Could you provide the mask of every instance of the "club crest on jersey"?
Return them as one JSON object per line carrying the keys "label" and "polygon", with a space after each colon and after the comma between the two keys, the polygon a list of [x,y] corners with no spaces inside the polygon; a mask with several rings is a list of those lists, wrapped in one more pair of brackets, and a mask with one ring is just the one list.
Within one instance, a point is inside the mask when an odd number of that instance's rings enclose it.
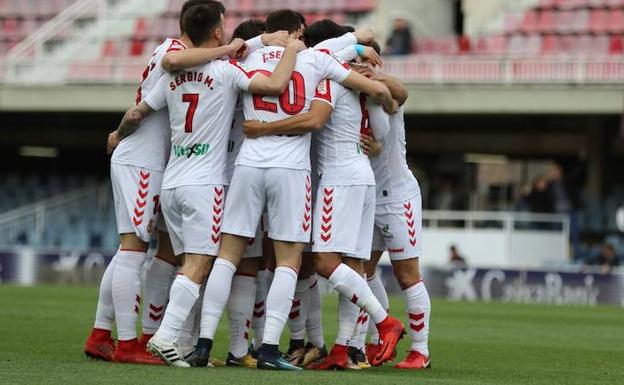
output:
{"label": "club crest on jersey", "polygon": [[209,151],[210,147],[210,143],[196,143],[191,146],[187,146],[175,145],[173,146],[173,150],[176,157],[184,157],[189,158],[194,155],[195,156],[202,156],[206,155]]}

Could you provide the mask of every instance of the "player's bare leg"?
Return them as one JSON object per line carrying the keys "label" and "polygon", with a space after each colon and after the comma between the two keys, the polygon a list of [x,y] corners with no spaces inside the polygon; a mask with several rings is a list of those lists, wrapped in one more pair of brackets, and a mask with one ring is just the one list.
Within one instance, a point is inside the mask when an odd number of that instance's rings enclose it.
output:
{"label": "player's bare leg", "polygon": [[230,336],[229,341],[229,350],[226,362],[227,366],[235,366],[255,368],[258,361],[249,354],[249,328],[254,307],[254,303],[256,288],[256,275],[262,258],[248,258],[242,259],[238,266],[237,270],[232,282],[231,292],[227,305]]}
{"label": "player's bare leg", "polygon": [[201,319],[200,334],[195,351],[187,361],[190,365],[199,367],[208,365],[214,337],[220,319],[224,309],[230,296],[233,277],[247,247],[248,238],[230,234],[222,233],[220,247],[219,256],[215,261],[206,285],[201,314]]}
{"label": "player's bare leg", "polygon": [[369,314],[375,323],[382,337],[383,342],[383,346],[370,364],[379,365],[390,359],[396,345],[404,333],[404,328],[400,321],[388,315],[386,311],[373,294],[363,277],[345,264],[343,264],[339,254],[322,252],[315,255],[315,266],[317,273],[329,280],[332,285],[340,294],[349,299],[359,307],[365,309]]}
{"label": "player's bare leg", "polygon": [[312,258],[305,258],[305,253],[303,253],[301,268],[299,273],[294,295],[292,307],[290,311],[288,322],[291,337],[287,354],[287,359],[292,365],[302,366],[303,361],[306,353],[305,340],[306,328],[310,299],[310,279],[314,274],[314,266]]}
{"label": "player's bare leg", "polygon": [[298,276],[304,244],[297,242],[274,241],[276,265],[273,280],[267,295],[265,328],[262,345],[258,351],[258,368],[267,369],[297,370],[298,368],[281,359],[279,351],[279,341],[289,316]]}
{"label": "player's bare leg", "polygon": [[143,332],[140,343],[145,346],[149,340],[158,329],[164,315],[170,289],[178,268],[182,261],[175,257],[169,237],[168,233],[163,231],[158,231],[157,236],[157,250],[155,255],[150,264],[146,269],[143,287],[143,301],[142,330]]}
{"label": "player's bare leg", "polygon": [[200,296],[200,289],[208,274],[215,258],[207,255],[186,253],[184,257],[184,263],[179,274],[173,282],[170,293],[170,300],[165,313],[162,323],[152,339],[148,343],[148,347],[153,353],[157,354],[169,364],[173,366],[188,367],[189,365],[183,361],[176,342],[177,336],[184,323],[187,319],[193,307]]}
{"label": "player's bare leg", "polygon": [[407,369],[421,369],[431,367],[429,356],[428,343],[429,322],[431,311],[431,304],[429,296],[419,271],[419,258],[408,258],[410,259],[396,260],[392,261],[393,270],[405,297],[410,327],[409,331],[412,342],[408,356],[401,362],[395,366],[396,368]]}

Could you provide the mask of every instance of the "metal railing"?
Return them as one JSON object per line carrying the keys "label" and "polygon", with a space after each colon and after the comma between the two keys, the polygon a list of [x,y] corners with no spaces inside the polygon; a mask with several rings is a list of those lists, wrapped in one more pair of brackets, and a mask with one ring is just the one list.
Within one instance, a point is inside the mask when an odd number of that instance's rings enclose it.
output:
{"label": "metal railing", "polygon": [[29,234],[27,244],[42,245],[44,233],[52,231],[59,234],[67,229],[59,229],[51,226],[51,220],[69,212],[85,215],[84,211],[86,207],[95,210],[99,207],[105,207],[109,202],[111,194],[108,184],[96,184],[82,188],[50,198],[46,199],[0,214],[0,245],[13,245],[19,234]]}

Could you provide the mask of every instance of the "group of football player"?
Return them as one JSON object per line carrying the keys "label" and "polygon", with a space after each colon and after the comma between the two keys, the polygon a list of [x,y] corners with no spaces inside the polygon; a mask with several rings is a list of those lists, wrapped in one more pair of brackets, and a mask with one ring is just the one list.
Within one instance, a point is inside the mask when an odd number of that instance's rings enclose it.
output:
{"label": "group of football player", "polygon": [[[156,48],[143,75],[135,106],[126,112],[118,128],[109,135],[107,146],[111,157],[111,175],[120,246],[102,277],[94,326],[83,351],[90,357],[116,362],[195,367],[223,365],[283,370],[320,369],[361,369],[395,360],[397,343],[406,332],[402,322],[389,315],[388,297],[376,269],[383,250],[387,251],[405,298],[411,341],[410,352],[396,367],[416,370],[430,367],[428,337],[431,304],[417,264],[421,248],[421,191],[407,164],[403,107],[408,96],[405,87],[396,79],[380,71],[379,47],[370,28],[355,29],[325,20],[306,26],[304,16],[290,9],[271,12],[264,21],[247,20],[234,29],[230,43],[225,45],[224,8],[219,1],[189,0],[182,7],[180,18],[181,37],[167,39]],[[318,280],[320,275],[339,293],[337,338],[329,353],[325,347]],[[225,363],[210,356],[221,314],[227,307],[229,326],[229,353]],[[279,351],[280,336],[288,323],[291,344],[286,355]],[[151,237],[157,236],[157,250],[141,277]],[[137,339],[136,322],[142,304],[142,336]],[[112,337],[113,322],[117,331],[117,342]]]}

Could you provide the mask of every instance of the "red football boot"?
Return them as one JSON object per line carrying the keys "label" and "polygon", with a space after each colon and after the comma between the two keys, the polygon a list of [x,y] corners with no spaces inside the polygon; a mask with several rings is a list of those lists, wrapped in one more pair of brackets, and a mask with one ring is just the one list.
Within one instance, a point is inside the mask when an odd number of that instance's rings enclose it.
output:
{"label": "red football boot", "polygon": [[349,357],[348,356],[348,350],[347,346],[335,344],[329,353],[326,357],[307,366],[306,369],[319,370],[345,370],[347,366]]}
{"label": "red football boot", "polygon": [[140,345],[136,338],[128,341],[118,341],[117,347],[114,354],[114,361],[122,363],[144,364],[153,365],[165,365],[164,361],[158,357],[153,355],[145,350],[144,346]]}
{"label": "red football boot", "polygon": [[[370,344],[366,344],[365,352],[369,363],[373,360],[374,357],[378,354],[380,350],[382,345],[381,344],[377,344],[369,343]],[[397,352],[395,348],[392,355],[388,361],[392,361],[396,358]]]}
{"label": "red football boot", "polygon": [[103,329],[94,328],[88,338],[85,344],[84,351],[87,357],[108,361],[114,361],[113,356],[114,356],[115,346],[114,342],[111,336],[111,331]]}
{"label": "red football boot", "polygon": [[146,334],[144,332],[138,342],[139,346],[143,347],[143,349],[147,350],[147,344],[149,341],[153,336],[153,334]]}
{"label": "red football boot", "polygon": [[410,351],[407,357],[401,362],[394,366],[395,368],[400,369],[414,369],[414,370],[431,368],[431,363],[429,358],[416,351]]}
{"label": "red football boot", "polygon": [[378,366],[392,359],[393,357],[396,346],[405,333],[404,325],[397,319],[388,315],[381,323],[377,324],[379,335],[379,339],[381,343],[379,351],[370,362],[372,366]]}

